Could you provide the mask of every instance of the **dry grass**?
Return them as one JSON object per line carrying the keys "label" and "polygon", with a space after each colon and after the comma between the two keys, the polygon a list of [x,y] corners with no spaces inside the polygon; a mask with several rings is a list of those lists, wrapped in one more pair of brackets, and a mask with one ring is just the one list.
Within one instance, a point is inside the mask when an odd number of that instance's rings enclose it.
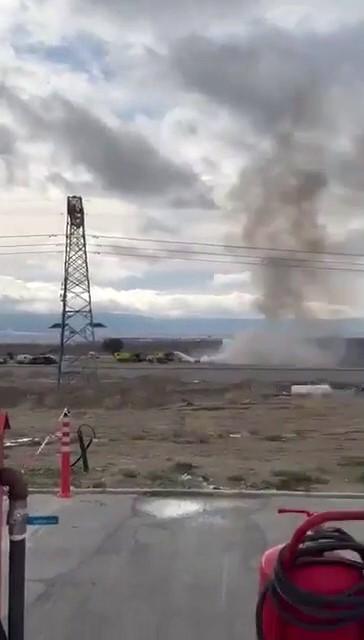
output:
{"label": "dry grass", "polygon": [[[85,475],[80,468],[75,469],[73,484],[84,487],[97,485],[108,486],[194,486],[206,483],[210,486],[242,486],[247,488],[308,489],[323,487],[339,490],[361,490],[364,482],[364,464],[358,453],[362,447],[364,400],[360,397],[307,399],[275,398],[246,385],[217,386],[184,384],[177,379],[147,378],[84,390],[79,388],[65,389],[59,397],[48,383],[16,381],[9,386],[0,385],[0,404],[9,409],[12,423],[11,437],[28,436],[43,437],[59,428],[58,418],[63,406],[71,406],[74,424],[87,423],[95,428],[98,438],[89,451],[90,473]],[[47,446],[41,455],[35,459],[33,448],[8,449],[9,464],[26,468],[31,486],[55,486],[58,481],[58,444],[54,443]],[[113,408],[106,408],[111,397]],[[323,459],[326,469],[320,469]]]}
{"label": "dry grass", "polygon": [[285,469],[277,470],[272,473],[272,478],[271,482],[272,488],[278,490],[297,491],[302,490],[309,491],[320,485],[327,485],[330,481],[326,478],[316,474],[305,471]]}

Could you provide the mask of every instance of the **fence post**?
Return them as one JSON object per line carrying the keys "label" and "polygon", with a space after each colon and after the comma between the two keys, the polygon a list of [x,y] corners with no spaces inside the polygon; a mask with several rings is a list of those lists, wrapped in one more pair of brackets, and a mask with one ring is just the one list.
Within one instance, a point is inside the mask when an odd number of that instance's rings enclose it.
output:
{"label": "fence post", "polygon": [[66,408],[62,416],[61,440],[60,469],[60,487],[59,498],[71,498],[71,471],[70,448],[70,423],[69,412]]}

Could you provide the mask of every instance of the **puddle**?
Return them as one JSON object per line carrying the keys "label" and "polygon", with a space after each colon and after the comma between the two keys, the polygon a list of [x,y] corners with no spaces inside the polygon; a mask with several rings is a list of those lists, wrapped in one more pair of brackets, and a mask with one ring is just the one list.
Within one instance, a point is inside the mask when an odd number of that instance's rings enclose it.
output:
{"label": "puddle", "polygon": [[157,499],[149,498],[145,500],[138,501],[136,506],[138,511],[160,518],[178,518],[192,515],[199,512],[202,512],[204,508],[202,502],[197,500],[167,499],[169,498]]}

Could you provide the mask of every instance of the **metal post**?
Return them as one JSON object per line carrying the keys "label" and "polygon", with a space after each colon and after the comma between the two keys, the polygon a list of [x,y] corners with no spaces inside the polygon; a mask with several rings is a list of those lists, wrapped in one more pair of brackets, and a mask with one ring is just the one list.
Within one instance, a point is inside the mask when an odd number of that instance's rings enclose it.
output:
{"label": "metal post", "polygon": [[70,419],[65,415],[62,420],[61,444],[60,487],[59,497],[64,498],[71,498],[71,472],[70,449]]}
{"label": "metal post", "polygon": [[27,499],[28,493],[27,486],[22,473],[13,469],[5,468],[0,468],[0,486],[8,487],[9,503],[9,508],[7,521],[9,534],[9,569],[8,592],[9,603],[8,606],[8,640],[24,640],[25,587],[25,565],[26,543],[27,509]]}
{"label": "metal post", "polygon": [[24,640],[25,589],[25,567],[26,545],[27,500],[10,500],[9,507],[8,521],[9,539],[9,570],[8,593],[9,597],[8,616],[8,636],[9,640]]}

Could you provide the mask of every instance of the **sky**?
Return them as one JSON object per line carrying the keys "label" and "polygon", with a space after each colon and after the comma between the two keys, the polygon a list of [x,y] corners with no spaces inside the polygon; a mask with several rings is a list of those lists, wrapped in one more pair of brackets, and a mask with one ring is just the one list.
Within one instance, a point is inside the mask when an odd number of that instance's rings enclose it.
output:
{"label": "sky", "polygon": [[[4,239],[0,253],[0,300],[3,311],[58,311],[62,275],[62,238],[55,235],[65,232],[66,195],[82,195],[86,212],[93,302],[98,310],[169,316],[251,317],[259,313],[260,282],[250,265],[238,264],[232,252],[229,264],[147,259],[118,255],[104,256],[105,235],[109,244],[127,246],[116,236],[243,245],[245,224],[251,213],[245,185],[248,174],[259,190],[258,168],[286,126],[300,131],[300,148],[310,140],[310,154],[331,179],[318,205],[328,245],[361,252],[364,236],[362,213],[364,182],[363,90],[364,72],[364,6],[361,0],[330,0],[290,2],[267,0],[187,0],[183,3],[155,0],[0,0],[0,225]],[[325,282],[325,296],[314,290],[306,303],[326,317],[361,314],[361,276],[333,273]],[[17,237],[36,234],[50,234],[37,240]]]}

